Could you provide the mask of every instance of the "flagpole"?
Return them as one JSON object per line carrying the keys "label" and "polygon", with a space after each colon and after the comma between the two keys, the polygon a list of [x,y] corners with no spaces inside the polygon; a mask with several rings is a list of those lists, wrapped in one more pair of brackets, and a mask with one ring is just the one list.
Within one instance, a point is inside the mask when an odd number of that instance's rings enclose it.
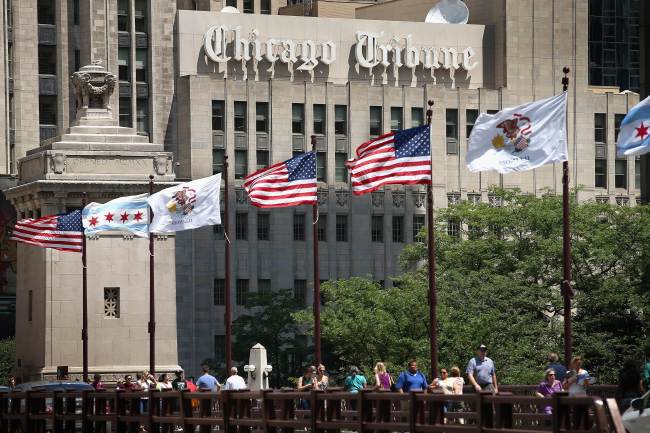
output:
{"label": "flagpole", "polygon": [[[83,382],[87,383],[89,378],[88,377],[88,310],[87,287],[87,268],[86,241],[85,230],[82,225],[82,331],[81,335],[82,339],[82,372]],[[87,200],[87,194],[84,192],[82,196],[82,209],[85,208]]]}
{"label": "flagpole", "polygon": [[[427,222],[428,226],[427,233],[428,239],[429,295],[430,347],[431,371],[432,379],[438,378],[438,358],[437,335],[437,317],[436,313],[437,303],[437,298],[435,276],[435,233],[433,209],[433,196],[432,187],[433,175],[431,180],[427,185]],[[427,125],[431,128],[433,100],[428,100],[429,107],[426,112],[426,117]]]}
{"label": "flagpole", "polygon": [[[155,375],[155,329],[156,325],[155,318],[155,304],[154,263],[154,237],[153,233],[149,233],[149,266],[150,270],[149,275],[150,284],[149,291],[149,315],[150,317],[148,325],[149,339],[149,362],[150,360],[149,370],[150,374]],[[153,194],[154,182],[153,184],[154,175],[149,175],[149,197]],[[149,223],[150,225],[153,217],[151,208],[149,205]]]}
{"label": "flagpole", "polygon": [[[318,199],[312,206],[313,249],[314,283],[313,303],[314,323],[314,338],[315,362],[317,366],[322,363],[321,352],[321,340],[320,317],[320,277],[319,254],[318,225]],[[316,158],[316,136],[312,134],[311,138],[312,150]]]}
{"label": "flagpole", "polygon": [[231,301],[231,247],[229,233],[229,188],[228,165],[228,158],[227,154],[224,158],[223,176],[224,180],[224,219],[223,224],[225,243],[225,316],[224,314],[225,330],[226,358],[226,377],[230,374],[230,370],[232,365],[232,346]]}
{"label": "flagpole", "polygon": [[[569,166],[568,160],[563,162],[563,175],[562,179],[563,185],[563,274],[562,289],[564,305],[564,357],[565,363],[568,367],[571,363],[572,351],[572,334],[571,311],[571,299],[573,295],[573,290],[571,284],[571,251],[570,228],[569,195]],[[570,69],[566,65],[563,69],[564,76],[562,79],[563,92],[568,90]]]}

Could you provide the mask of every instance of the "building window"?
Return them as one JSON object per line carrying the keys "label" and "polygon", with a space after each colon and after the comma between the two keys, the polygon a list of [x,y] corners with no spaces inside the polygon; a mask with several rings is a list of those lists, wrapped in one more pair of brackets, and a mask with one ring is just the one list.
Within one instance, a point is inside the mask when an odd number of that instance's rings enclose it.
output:
{"label": "building window", "polygon": [[[224,227],[222,224],[212,225],[213,229],[213,236],[214,240],[224,240],[225,236],[224,235]],[[221,212],[221,221],[224,222],[224,214],[225,213]]]}
{"label": "building window", "polygon": [[294,298],[297,303],[301,305],[305,305],[307,300],[306,291],[306,280],[300,279],[296,279],[298,280],[294,280]]}
{"label": "building window", "polygon": [[327,241],[327,214],[319,214],[318,217],[317,227],[317,231],[318,241],[325,242]]}
{"label": "building window", "polygon": [[104,287],[104,318],[120,318],[120,287]]}
{"label": "building window", "polygon": [[257,239],[262,241],[266,241],[270,240],[270,214],[266,213],[258,213],[257,218]]}
{"label": "building window", "polygon": [[118,0],[118,8],[117,12],[118,18],[118,31],[128,32],[130,27],[130,22],[129,15],[130,9],[129,4],[129,0]]}
{"label": "building window", "polygon": [[418,127],[423,125],[424,123],[424,110],[420,107],[412,107],[411,110],[411,127]]}
{"label": "building window", "polygon": [[270,15],[271,13],[271,1],[269,0],[261,0],[260,3],[260,13],[262,14],[266,14]]}
{"label": "building window", "polygon": [[383,223],[384,215],[371,215],[371,238],[372,242],[378,242],[380,243],[384,241],[383,236]]}
{"label": "building window", "polygon": [[269,294],[271,291],[271,280],[269,279],[258,279],[258,293],[263,295],[265,294]]}
{"label": "building window", "polygon": [[456,237],[460,237],[460,221],[454,218],[448,220],[447,227],[447,233],[449,236]]}
{"label": "building window", "polygon": [[338,182],[343,182],[343,183],[348,181],[348,176],[346,164],[347,158],[347,153],[337,152],[335,155],[335,181]]}
{"label": "building window", "polygon": [[33,319],[33,290],[29,290],[28,293],[28,320],[30,323]]}
{"label": "building window", "polygon": [[615,188],[620,188],[627,189],[627,159],[616,159],[615,162]]}
{"label": "building window", "polygon": [[243,0],[243,12],[246,13],[250,13],[250,14],[254,13],[254,4],[253,0]]}
{"label": "building window", "polygon": [[246,121],[247,117],[246,115],[247,107],[247,103],[244,101],[234,101],[234,132],[246,132],[247,128],[246,127],[247,123]]}
{"label": "building window", "polygon": [[304,134],[304,104],[294,103],[292,106],[292,134]]}
{"label": "building window", "polygon": [[404,217],[400,215],[401,216],[392,216],[392,238],[393,242],[398,243],[404,243]]}
{"label": "building window", "polygon": [[618,137],[620,130],[621,124],[624,118],[625,118],[625,114],[615,114],[614,119],[615,137],[615,141],[618,142]]}
{"label": "building window", "polygon": [[294,214],[293,221],[293,237],[294,241],[305,241],[305,214]]}
{"label": "building window", "polygon": [[80,0],[73,0],[73,25],[79,25],[80,21],[79,4]]}
{"label": "building window", "polygon": [[38,45],[38,73],[45,75],[56,75],[57,56],[56,55],[56,46],[44,45]]}
{"label": "building window", "polygon": [[606,143],[606,113],[594,113],[594,141],[599,144]]}
{"label": "building window", "polygon": [[641,161],[640,157],[637,156],[635,159],[635,188],[638,192],[641,188]]}
{"label": "building window", "polygon": [[55,1],[49,0],[38,0],[37,5],[37,14],[38,24],[48,24],[55,25]]}
{"label": "building window", "polygon": [[148,101],[147,99],[137,99],[136,106],[136,114],[137,132],[141,134],[148,135],[149,130],[148,113],[149,112]]}
{"label": "building window", "polygon": [[256,132],[261,133],[268,133],[268,102],[256,102]]}
{"label": "building window", "polygon": [[226,0],[226,6],[228,6],[232,7],[237,8],[237,0]]}
{"label": "building window", "polygon": [[317,167],[317,181],[326,182],[327,170],[327,157],[326,152],[317,152],[317,161],[316,159]]}
{"label": "building window", "polygon": [[413,217],[413,223],[412,227],[413,233],[413,239],[416,240],[421,230],[426,224],[426,215],[420,214],[414,214]]}
{"label": "building window", "polygon": [[479,113],[477,109],[467,109],[466,112],[466,137],[469,138],[470,136],[475,123],[478,117]]}
{"label": "building window", "polygon": [[458,154],[458,109],[446,109],[446,134],[447,150],[447,154]]}
{"label": "building window", "polygon": [[348,242],[348,215],[336,215],[336,238],[337,242]]}
{"label": "building window", "polygon": [[403,107],[391,107],[391,131],[393,132],[398,131],[403,129]]}
{"label": "building window", "polygon": [[136,60],[135,64],[136,70],[136,82],[147,82],[147,49],[136,49]]}
{"label": "building window", "polygon": [[249,280],[245,279],[236,279],[236,305],[242,306],[246,305],[248,296],[249,288]]}
{"label": "building window", "polygon": [[235,150],[235,179],[242,179],[246,176],[248,171],[247,164],[247,160],[248,156],[246,150],[240,150]]}
{"label": "building window", "polygon": [[335,135],[347,135],[347,105],[335,105]]}
{"label": "building window", "polygon": [[225,347],[226,343],[225,342],[225,335],[214,335],[214,361],[219,364],[225,364],[225,352],[226,354]]}
{"label": "building window", "polygon": [[216,306],[221,306],[225,305],[225,279],[219,278],[215,278],[213,281],[213,304]]}
{"label": "building window", "polygon": [[326,135],[326,108],[325,104],[313,104],[313,133],[317,135]]}
{"label": "building window", "polygon": [[236,213],[235,227],[236,239],[239,240],[247,240],[248,236],[248,213]]}
{"label": "building window", "polygon": [[270,164],[269,150],[257,150],[256,152],[257,164],[257,168],[258,170],[269,166]]}
{"label": "building window", "polygon": [[595,188],[607,188],[607,159],[595,159]]}
{"label": "building window", "polygon": [[135,32],[146,33],[147,31],[147,0],[135,0],[134,12],[135,24]]}
{"label": "building window", "polygon": [[223,171],[224,163],[225,149],[216,149],[212,148],[212,155],[213,159],[212,164],[212,170],[213,174],[222,173]]}
{"label": "building window", "polygon": [[481,201],[481,194],[479,193],[468,193],[467,196],[468,201],[474,205],[476,205],[480,203]]}
{"label": "building window", "polygon": [[119,125],[122,127],[132,127],[131,98],[129,97],[122,98],[122,96],[119,100]]}
{"label": "building window", "polygon": [[129,66],[130,60],[130,48],[118,48],[118,75],[120,81],[129,82],[131,81]]}
{"label": "building window", "polygon": [[212,131],[219,131],[224,132],[224,100],[212,100]]}
{"label": "building window", "polygon": [[369,106],[369,136],[377,136],[381,135],[383,129],[382,124],[382,106]]}
{"label": "building window", "polygon": [[[39,123],[42,125],[56,125],[57,117],[57,111],[56,96],[39,96]],[[41,140],[43,139],[41,136]]]}

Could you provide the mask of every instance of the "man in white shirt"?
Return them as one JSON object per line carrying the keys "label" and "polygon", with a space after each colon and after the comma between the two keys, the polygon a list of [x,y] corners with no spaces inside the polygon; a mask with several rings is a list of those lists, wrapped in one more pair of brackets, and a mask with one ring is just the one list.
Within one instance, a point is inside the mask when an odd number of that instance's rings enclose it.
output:
{"label": "man in white shirt", "polygon": [[223,390],[239,390],[248,388],[243,377],[238,375],[238,371],[236,367],[232,367],[230,371],[231,375],[226,381],[222,389]]}

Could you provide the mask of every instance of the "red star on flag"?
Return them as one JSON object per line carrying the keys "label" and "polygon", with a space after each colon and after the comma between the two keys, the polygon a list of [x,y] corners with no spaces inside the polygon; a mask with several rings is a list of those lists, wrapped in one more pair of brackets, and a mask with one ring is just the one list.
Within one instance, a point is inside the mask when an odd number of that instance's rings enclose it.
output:
{"label": "red star on flag", "polygon": [[649,127],[644,125],[644,122],[642,122],[640,126],[636,128],[637,133],[635,137],[635,138],[639,138],[642,140],[649,134],[648,131]]}
{"label": "red star on flag", "polygon": [[141,220],[143,216],[142,212],[139,211],[134,214],[134,219],[135,221],[139,221]]}
{"label": "red star on flag", "polygon": [[111,222],[113,221],[113,214],[109,212],[105,215],[105,217],[106,221]]}
{"label": "red star on flag", "polygon": [[126,211],[124,213],[120,215],[120,222],[122,223],[126,223],[128,221],[129,215]]}
{"label": "red star on flag", "polygon": [[94,216],[92,216],[89,221],[89,224],[94,227],[95,226],[99,223],[98,218]]}

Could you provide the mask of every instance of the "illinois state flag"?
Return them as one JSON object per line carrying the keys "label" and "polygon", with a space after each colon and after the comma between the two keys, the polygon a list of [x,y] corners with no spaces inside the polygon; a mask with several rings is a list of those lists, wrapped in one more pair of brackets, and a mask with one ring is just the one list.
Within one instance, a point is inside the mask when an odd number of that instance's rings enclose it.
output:
{"label": "illinois state flag", "polygon": [[549,163],[566,161],[568,153],[567,148],[566,111],[567,94],[566,92],[552,97],[503,110],[493,115],[482,113],[477,120],[470,135],[466,160],[467,166],[471,172],[495,170],[501,173],[530,170]]}
{"label": "illinois state flag", "polygon": [[148,237],[148,209],[147,200],[148,194],[140,194],[140,195],[120,197],[103,204],[93,202],[87,205],[82,212],[82,220],[86,235],[104,231],[113,231],[113,230],[130,232],[139,237]]}
{"label": "illinois state flag", "polygon": [[650,152],[650,96],[632,108],[622,121],[618,137],[617,152],[618,157],[644,154]]}
{"label": "illinois state flag", "polygon": [[149,197],[148,202],[154,213],[150,228],[151,233],[167,233],[191,229],[209,225],[220,224],[220,193],[221,173],[215,175],[185,183],[165,189]]}

